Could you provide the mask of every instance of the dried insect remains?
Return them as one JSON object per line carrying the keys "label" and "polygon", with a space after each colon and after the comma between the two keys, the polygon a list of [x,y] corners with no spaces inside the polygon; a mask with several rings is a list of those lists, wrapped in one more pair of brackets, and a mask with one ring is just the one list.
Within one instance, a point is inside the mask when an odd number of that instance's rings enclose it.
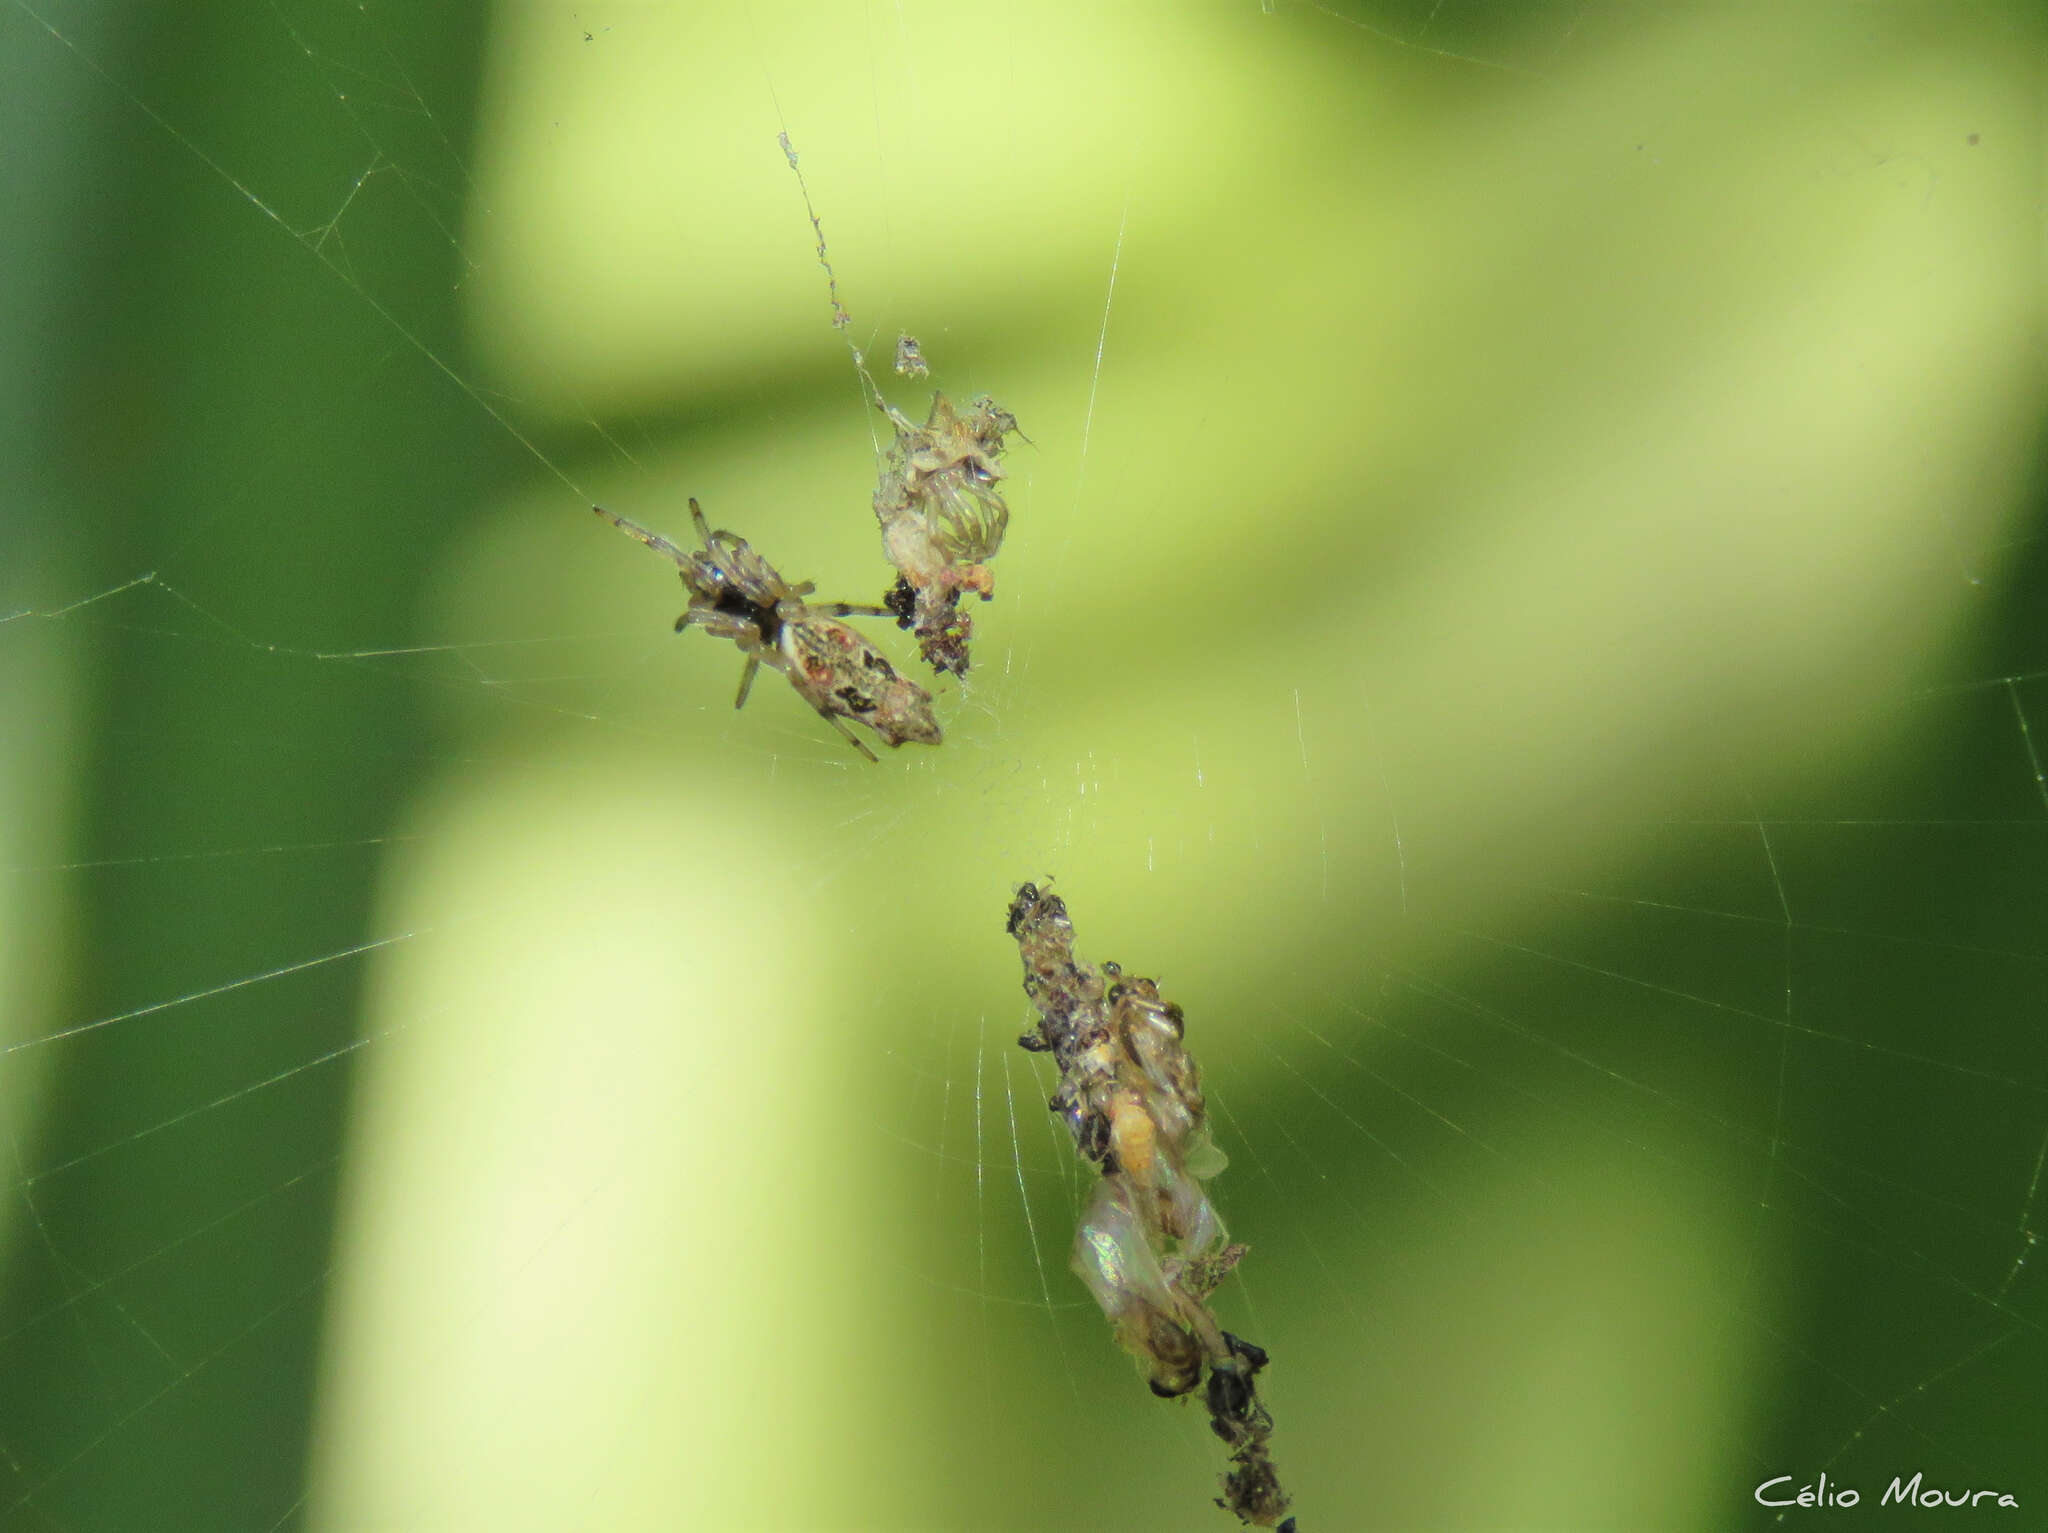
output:
{"label": "dried insect remains", "polygon": [[1025,991],[1040,1014],[1037,1030],[1018,1039],[1027,1051],[1051,1054],[1060,1072],[1060,1086],[1048,1106],[1068,1124],[1078,1153],[1102,1172],[1077,1232],[1071,1263],[1111,1322],[1118,1342],[1138,1360],[1155,1395],[1179,1398],[1203,1385],[1212,1429],[1230,1448],[1233,1467],[1223,1478],[1221,1505],[1252,1526],[1294,1529],[1268,1446],[1274,1424],[1255,1394],[1254,1377],[1268,1362],[1266,1351],[1220,1328],[1207,1299],[1246,1252],[1230,1242],[1202,1184],[1224,1168],[1225,1159],[1210,1139],[1198,1070],[1184,1046],[1184,1016],[1148,978],[1126,977],[1116,963],[1086,964],[1075,957],[1072,925],[1061,898],[1025,882],[1008,908],[1007,929],[1022,954]]}
{"label": "dried insect remains", "polygon": [[[902,628],[914,628],[923,657],[938,673],[966,674],[971,620],[958,606],[962,592],[972,591],[986,601],[993,595],[993,578],[986,566],[1001,547],[1010,514],[999,485],[1006,475],[999,462],[1010,434],[1020,434],[1015,416],[982,394],[963,415],[943,393],[935,392],[927,420],[920,426],[877,395],[877,403],[896,432],[873,501],[887,559],[899,571],[899,580],[884,600]],[[898,342],[898,370],[923,374],[924,363],[915,338],[904,336]]]}
{"label": "dried insect remains", "polygon": [[[968,669],[972,619],[958,607],[962,591],[975,591],[985,602],[993,596],[993,580],[986,566],[1001,546],[1010,513],[997,485],[1005,476],[999,464],[1007,435],[1020,434],[1016,418],[987,395],[976,396],[963,416],[943,393],[935,392],[928,418],[921,427],[885,400],[868,369],[860,348],[849,341],[855,369],[896,432],[872,500],[887,557],[900,576],[883,601],[902,629],[914,629],[923,658],[938,674],[964,675]],[[840,298],[819,214],[812,202],[797,152],[785,130],[777,139],[798,186],[816,239],[816,256],[826,275],[834,328],[844,333],[852,321]],[[924,378],[930,369],[915,336],[899,334],[893,368],[899,376]]]}
{"label": "dried insect remains", "polygon": [[838,618],[857,615],[887,616],[886,608],[843,603],[809,603],[813,582],[789,583],[743,539],[727,530],[711,530],[694,496],[688,503],[703,548],[691,552],[624,517],[595,506],[593,511],[638,541],[674,562],[690,595],[688,607],[676,620],[676,631],[696,626],[719,638],[732,639],[746,659],[734,707],[744,706],[759,666],[764,662],[787,676],[796,692],[870,761],[878,759],[842,720],[863,723],[891,748],[908,741],[938,745],[942,733],[932,714],[930,694],[898,672],[868,640]]}

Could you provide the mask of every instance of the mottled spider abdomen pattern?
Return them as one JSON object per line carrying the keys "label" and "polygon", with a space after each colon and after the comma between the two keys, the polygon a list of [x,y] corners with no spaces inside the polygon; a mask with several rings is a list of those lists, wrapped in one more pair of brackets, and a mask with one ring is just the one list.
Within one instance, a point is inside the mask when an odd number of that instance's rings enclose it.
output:
{"label": "mottled spider abdomen pattern", "polygon": [[827,618],[813,617],[801,624],[784,623],[781,633],[782,650],[789,663],[787,672],[796,691],[820,713],[851,718],[869,727],[891,748],[909,742],[939,744],[942,736],[932,715],[930,695],[902,675],[867,640],[845,624]]}

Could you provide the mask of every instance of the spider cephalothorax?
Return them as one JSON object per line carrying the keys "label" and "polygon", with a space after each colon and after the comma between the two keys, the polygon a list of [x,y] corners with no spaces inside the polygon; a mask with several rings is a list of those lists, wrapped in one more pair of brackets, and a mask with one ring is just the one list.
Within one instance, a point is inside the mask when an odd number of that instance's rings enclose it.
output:
{"label": "spider cephalothorax", "polygon": [[759,666],[765,663],[786,675],[797,693],[871,761],[874,753],[841,721],[850,719],[866,725],[891,748],[908,741],[936,744],[942,739],[928,692],[901,675],[870,642],[838,618],[856,615],[889,616],[887,609],[846,603],[807,602],[813,582],[789,583],[745,541],[728,530],[711,530],[694,496],[688,504],[703,547],[692,552],[601,506],[592,510],[638,541],[675,562],[691,599],[675,624],[677,632],[693,626],[734,642],[746,660],[734,707],[744,705]]}

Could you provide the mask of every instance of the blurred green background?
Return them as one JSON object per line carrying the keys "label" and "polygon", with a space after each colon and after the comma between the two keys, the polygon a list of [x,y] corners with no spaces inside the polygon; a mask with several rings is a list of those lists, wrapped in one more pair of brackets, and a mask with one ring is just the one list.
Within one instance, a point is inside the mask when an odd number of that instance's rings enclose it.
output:
{"label": "blurred green background", "polygon": [[[1304,1527],[1720,1529],[1764,1523],[1760,1482],[1858,1487],[1868,1517],[1894,1474],[2048,1506],[2048,1169],[2048,643],[2042,483],[2042,37],[2032,6],[1160,5],[206,3],[179,8],[19,0],[0,11],[5,557],[0,563],[0,1127],[0,1528],[1210,1528],[1221,1455],[1197,1412],[1150,1399],[1065,1262],[1083,1186],[1045,1099],[1002,909],[1017,881],[1055,877],[1089,956],[1153,975],[1184,1008],[1230,1167],[1214,1191],[1250,1256],[1220,1298],[1226,1324],[1268,1348],[1277,1455]],[[947,743],[863,763],[771,675],[735,715],[731,648],[667,631],[683,598],[668,567],[593,519],[593,500],[685,537],[688,496],[826,597],[872,602],[888,583],[868,506],[880,434],[847,345],[917,414],[924,389],[881,371],[899,328],[919,335],[938,386],[1013,409],[1012,526],[966,684],[937,688]],[[795,143],[853,327],[838,337],[781,131]]]}

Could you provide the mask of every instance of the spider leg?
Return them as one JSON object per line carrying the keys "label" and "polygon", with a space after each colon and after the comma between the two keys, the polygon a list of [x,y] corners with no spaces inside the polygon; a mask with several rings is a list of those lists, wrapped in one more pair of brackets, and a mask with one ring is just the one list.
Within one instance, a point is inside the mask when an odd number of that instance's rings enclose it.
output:
{"label": "spider leg", "polygon": [[732,640],[743,645],[750,641],[758,644],[759,630],[752,621],[705,606],[693,606],[679,616],[675,624],[675,631],[679,633],[690,627],[701,627],[714,637]]}
{"label": "spider leg", "polygon": [[748,652],[734,705],[736,710],[744,706],[761,662],[760,654]]}
{"label": "spider leg", "polygon": [[839,602],[841,603],[815,603],[807,604],[812,612],[838,617],[854,615],[865,616],[896,616],[892,609],[880,606]]}
{"label": "spider leg", "polygon": [[870,761],[878,763],[878,759],[867,745],[851,731],[839,716],[823,708],[815,710],[829,723],[858,751]]}
{"label": "spider leg", "polygon": [[592,511],[649,548],[669,558],[680,567],[688,569],[691,557],[674,543],[629,519],[598,506],[593,506]]}
{"label": "spider leg", "polygon": [[712,547],[712,532],[696,498],[691,496],[688,502],[695,527],[703,544],[707,547]]}

